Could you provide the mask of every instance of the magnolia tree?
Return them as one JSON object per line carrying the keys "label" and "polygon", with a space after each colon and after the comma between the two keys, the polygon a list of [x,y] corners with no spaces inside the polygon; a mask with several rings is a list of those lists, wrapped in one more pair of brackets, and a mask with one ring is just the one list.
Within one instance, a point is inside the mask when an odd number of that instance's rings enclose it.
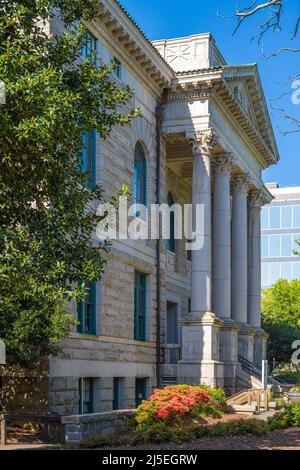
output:
{"label": "magnolia tree", "polygon": [[[118,88],[111,79],[111,68],[98,65],[92,56],[83,62],[78,59],[87,34],[80,21],[89,19],[97,15],[97,0],[3,0],[0,5],[0,79],[5,83],[5,102],[0,107],[0,336],[6,345],[7,359],[10,364],[32,365],[40,357],[59,354],[59,342],[68,336],[75,318],[66,311],[67,302],[83,300],[85,294],[84,281],[92,282],[100,278],[105,264],[104,255],[107,245],[93,243],[91,236],[98,221],[94,209],[103,196],[100,186],[88,187],[89,176],[82,166],[81,150],[83,133],[96,129],[101,139],[105,139],[115,125],[128,125],[137,114],[137,110],[126,110],[131,90]],[[68,33],[50,37],[44,25],[55,13],[64,24]]]}

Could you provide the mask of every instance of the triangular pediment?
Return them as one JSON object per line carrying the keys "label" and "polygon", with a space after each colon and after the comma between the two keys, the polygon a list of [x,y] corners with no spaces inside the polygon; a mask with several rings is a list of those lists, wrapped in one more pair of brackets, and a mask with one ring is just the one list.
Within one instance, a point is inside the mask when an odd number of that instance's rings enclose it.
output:
{"label": "triangular pediment", "polygon": [[259,127],[256,119],[255,112],[252,102],[251,95],[248,88],[247,84],[244,80],[240,79],[232,79],[228,81],[228,85],[230,88],[236,100],[242,107],[249,117],[256,128],[259,130]]}
{"label": "triangular pediment", "polygon": [[241,107],[244,111],[252,123],[254,127],[261,136],[268,147],[274,155],[276,160],[278,160],[279,156],[267,105],[258,72],[256,64],[248,64],[250,65],[236,66],[224,66],[222,77],[231,93],[237,107]]}

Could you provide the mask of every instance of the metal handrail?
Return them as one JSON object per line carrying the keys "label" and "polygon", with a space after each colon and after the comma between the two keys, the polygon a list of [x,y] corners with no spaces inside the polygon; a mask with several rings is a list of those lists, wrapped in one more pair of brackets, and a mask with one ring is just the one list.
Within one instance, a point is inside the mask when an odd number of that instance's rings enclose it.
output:
{"label": "metal handrail", "polygon": [[[258,366],[247,359],[239,355],[238,359],[242,366],[243,367],[241,368],[252,375],[256,376],[257,378],[261,378],[262,374],[262,369]],[[271,384],[283,387],[291,387],[295,384],[287,384],[280,380],[276,379],[270,375],[269,374],[267,380],[269,385],[270,384]]]}

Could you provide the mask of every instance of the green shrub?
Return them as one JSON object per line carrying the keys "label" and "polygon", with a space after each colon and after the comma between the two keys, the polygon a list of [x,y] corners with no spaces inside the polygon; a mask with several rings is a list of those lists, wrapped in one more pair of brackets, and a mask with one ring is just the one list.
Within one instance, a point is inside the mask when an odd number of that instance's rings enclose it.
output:
{"label": "green shrub", "polygon": [[290,427],[299,427],[300,425],[300,403],[294,403],[286,405],[285,412],[286,417],[287,421],[287,426]]}
{"label": "green shrub", "polygon": [[289,391],[289,392],[296,393],[300,393],[300,385],[299,385],[292,387]]}

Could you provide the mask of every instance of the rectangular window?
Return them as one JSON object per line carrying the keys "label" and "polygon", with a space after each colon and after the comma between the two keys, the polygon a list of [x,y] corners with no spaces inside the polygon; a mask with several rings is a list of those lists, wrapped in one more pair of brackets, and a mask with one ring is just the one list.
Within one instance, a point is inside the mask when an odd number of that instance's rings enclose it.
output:
{"label": "rectangular window", "polygon": [[294,262],[293,265],[293,279],[300,279],[300,261],[296,262]]}
{"label": "rectangular window", "polygon": [[174,303],[170,302],[167,302],[167,312],[166,333],[166,340],[167,344],[178,344],[178,305]]}
{"label": "rectangular window", "polygon": [[286,279],[289,281],[292,279],[292,263],[288,262],[285,262],[281,263],[281,278]]}
{"label": "rectangular window", "polygon": [[91,32],[87,32],[87,37],[82,47],[81,51],[81,55],[82,59],[87,60],[96,61],[97,45],[97,40]]}
{"label": "rectangular window", "polygon": [[77,330],[79,333],[96,335],[96,283],[85,282],[86,292],[86,296],[84,301],[79,302],[77,306],[78,320],[78,325]]}
{"label": "rectangular window", "polygon": [[284,228],[292,228],[292,206],[283,206],[281,209],[281,227]]}
{"label": "rectangular window", "polygon": [[94,409],[93,398],[93,390],[94,380],[91,378],[80,378],[79,381],[79,414],[89,414],[93,413]]}
{"label": "rectangular window", "polygon": [[82,149],[81,153],[82,157],[82,162],[81,169],[82,167],[82,172],[86,174],[87,182],[87,186],[92,189],[96,183],[96,131],[94,130],[89,132],[84,132],[82,136]]}
{"label": "rectangular window", "polygon": [[273,229],[279,229],[281,225],[280,220],[280,212],[281,208],[279,207],[270,207],[270,228]]}
{"label": "rectangular window", "polygon": [[140,341],[146,341],[146,275],[135,271],[134,288],[134,339]]}
{"label": "rectangular window", "polygon": [[300,205],[298,206],[293,206],[293,227],[296,228],[300,227]]}
{"label": "rectangular window", "polygon": [[142,401],[147,399],[147,379],[145,378],[136,378],[136,385],[135,389],[136,391],[135,395],[136,395],[135,399],[136,403],[136,407],[138,407],[141,403]]}
{"label": "rectangular window", "polygon": [[299,252],[300,252],[300,245],[296,242],[299,241],[299,244],[300,242],[300,235],[298,232],[297,234],[293,234],[293,250],[292,255],[295,256],[295,255],[294,251]]}
{"label": "rectangular window", "polygon": [[269,229],[269,207],[263,207],[261,214],[261,227],[264,231],[265,230]]}
{"label": "rectangular window", "polygon": [[114,74],[117,78],[121,79],[121,66],[122,68],[120,61],[115,57],[114,56],[112,63],[115,67],[113,73],[114,71]]}
{"label": "rectangular window", "polygon": [[262,263],[261,269],[262,269],[261,275],[262,277],[262,287],[267,287],[269,286],[268,271],[268,263]]}
{"label": "rectangular window", "polygon": [[270,257],[280,257],[280,235],[270,235]]}
{"label": "rectangular window", "polygon": [[269,263],[269,285],[271,286],[280,278],[281,274],[281,263],[277,262],[272,262],[274,263]]}
{"label": "rectangular window", "polygon": [[113,379],[113,410],[120,410],[121,408],[121,403],[122,387],[122,383],[123,379],[117,377]]}
{"label": "rectangular window", "polygon": [[285,234],[281,236],[281,256],[286,257],[291,256],[293,255],[292,250],[292,235],[290,234]]}
{"label": "rectangular window", "polygon": [[264,258],[269,256],[269,236],[267,235],[262,235],[261,238],[261,256]]}

